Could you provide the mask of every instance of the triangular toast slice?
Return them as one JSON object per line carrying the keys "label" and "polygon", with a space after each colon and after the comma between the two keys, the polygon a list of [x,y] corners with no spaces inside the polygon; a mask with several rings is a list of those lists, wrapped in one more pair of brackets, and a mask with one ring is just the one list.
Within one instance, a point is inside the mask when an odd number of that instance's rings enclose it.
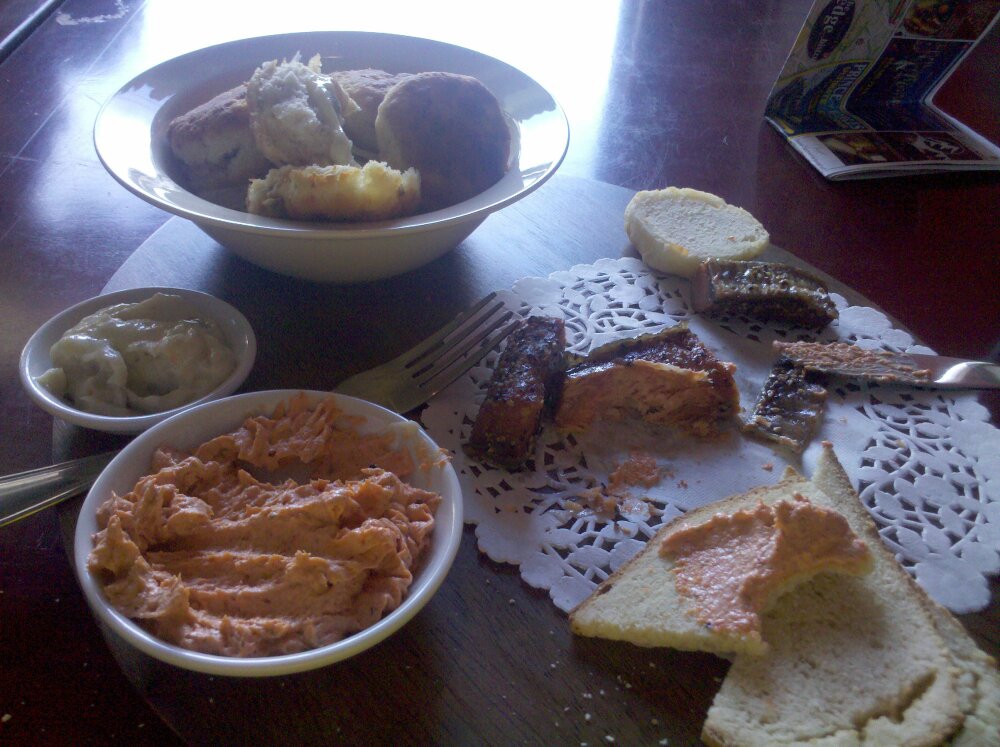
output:
{"label": "triangular toast slice", "polygon": [[[962,744],[998,744],[998,684],[995,667],[946,611],[932,603],[883,543],[829,444],[825,446],[812,481],[814,497],[834,506],[847,518],[858,535],[868,540],[875,556],[873,573],[859,578],[832,575],[819,577],[779,599],[764,618],[763,633],[771,645],[763,656],[737,656],[708,714],[702,736],[706,744],[726,747],[785,744],[840,745],[939,745],[956,735]],[[978,737],[993,729],[992,737],[984,741]]]}

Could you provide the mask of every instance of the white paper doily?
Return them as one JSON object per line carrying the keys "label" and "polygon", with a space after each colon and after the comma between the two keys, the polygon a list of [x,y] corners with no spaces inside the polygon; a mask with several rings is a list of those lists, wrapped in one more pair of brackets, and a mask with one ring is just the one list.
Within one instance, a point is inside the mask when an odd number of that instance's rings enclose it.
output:
{"label": "white paper doily", "polygon": [[[430,435],[452,452],[464,493],[466,521],[475,525],[480,550],[495,561],[518,565],[524,582],[548,591],[555,605],[566,612],[589,595],[596,585],[635,553],[662,523],[686,510],[779,479],[787,463],[810,476],[823,439],[830,441],[889,547],[935,600],[959,614],[979,610],[991,601],[986,577],[1000,572],[1000,431],[988,422],[988,412],[969,394],[861,385],[831,388],[823,424],[801,460],[734,432],[719,441],[700,441],[632,422],[602,427],[572,440],[547,427],[538,439],[533,470],[516,473],[481,466],[461,451],[495,365],[495,352],[431,402],[421,418]],[[772,339],[812,339],[807,332],[734,320],[723,323],[702,319],[689,309],[687,280],[653,273],[637,259],[625,258],[576,267],[544,278],[525,278],[499,294],[509,308],[524,316],[540,314],[564,318],[570,351],[583,354],[609,341],[685,322],[720,359],[735,363],[742,408],[750,410],[773,362]],[[818,337],[819,341],[848,340],[863,346],[913,352],[929,352],[875,309],[849,305],[843,297],[833,294],[841,317]],[[606,484],[615,466],[637,452],[654,456],[664,478],[653,488],[633,488],[614,516],[579,509],[583,492]]]}

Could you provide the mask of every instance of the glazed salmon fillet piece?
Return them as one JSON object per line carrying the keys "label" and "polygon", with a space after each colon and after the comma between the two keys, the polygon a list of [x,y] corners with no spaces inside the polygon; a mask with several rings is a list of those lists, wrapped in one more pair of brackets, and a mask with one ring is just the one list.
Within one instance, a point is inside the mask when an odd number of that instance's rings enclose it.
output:
{"label": "glazed salmon fillet piece", "polygon": [[565,328],[562,319],[535,316],[527,318],[508,336],[506,346],[501,354],[465,447],[467,453],[475,459],[511,470],[522,470],[533,453],[535,441],[545,415],[551,408],[565,364]]}
{"label": "glazed salmon fillet piece", "polygon": [[739,406],[738,392],[733,377],[734,364],[720,362],[684,324],[658,333],[613,343],[594,351],[582,362],[569,368],[565,374],[560,402],[555,415],[555,426],[568,431],[583,430],[599,419],[617,420],[635,415],[651,423],[667,424],[694,435],[707,436],[717,433],[723,423],[737,411]]}

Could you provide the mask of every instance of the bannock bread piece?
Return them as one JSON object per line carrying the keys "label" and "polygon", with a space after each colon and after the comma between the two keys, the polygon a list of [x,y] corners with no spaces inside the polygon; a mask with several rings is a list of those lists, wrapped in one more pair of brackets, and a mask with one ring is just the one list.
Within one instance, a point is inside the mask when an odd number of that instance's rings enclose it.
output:
{"label": "bannock bread piece", "polygon": [[625,210],[625,231],[646,264],[655,269],[688,278],[694,276],[701,262],[710,259],[748,259],[758,256],[769,244],[769,235],[760,222],[744,209],[729,204],[716,195],[688,188],[669,187],[664,189],[637,192]]}
{"label": "bannock bread piece", "polygon": [[[649,540],[644,549],[602,583],[591,596],[570,613],[571,628],[575,634],[626,641],[639,645],[706,651],[724,655],[735,653],[760,655],[767,650],[766,636],[762,639],[758,625],[715,625],[701,613],[701,599],[684,591],[686,569],[677,557],[665,552],[676,538],[705,531],[723,519],[761,513],[770,507],[777,515],[804,504],[821,508],[833,508],[802,475],[789,471],[777,485],[758,488],[696,509],[672,521]],[[782,561],[789,571],[775,579],[760,608],[764,609],[782,593],[822,572],[863,573],[870,569],[870,552],[847,529],[845,520],[835,511],[824,511],[819,525],[812,518],[782,539],[785,548],[793,547],[793,561]],[[720,563],[732,559],[738,568],[743,560],[741,544],[727,545],[724,536],[731,530],[724,522],[718,528],[723,540],[710,548]],[[734,597],[722,597],[730,592],[714,578],[704,588],[718,594],[736,613],[743,613]],[[815,541],[803,543],[802,526],[810,533],[810,527],[830,528],[829,534],[812,532]],[[752,559],[743,567],[754,567]],[[749,583],[742,592],[753,588]]]}
{"label": "bannock bread piece", "polygon": [[171,121],[167,130],[166,137],[172,153],[183,164],[185,185],[196,191],[215,189],[230,186],[245,186],[248,180],[266,173],[271,164],[258,148],[251,130],[245,84],[224,92]]}
{"label": "bannock bread piece", "polygon": [[315,56],[307,66],[296,58],[279,63],[275,60],[263,63],[255,72],[247,84],[247,102],[252,130],[259,150],[276,166],[293,165],[353,165],[352,143],[342,129],[343,118],[359,108],[337,81],[319,72],[319,59]]}
{"label": "bannock bread piece", "polygon": [[287,166],[270,170],[265,178],[252,180],[247,192],[247,209],[251,213],[273,217],[307,220],[348,221],[371,221],[384,220],[409,214],[415,211],[420,199],[420,177],[413,169],[401,173],[381,162],[369,161],[363,167],[339,165],[333,166]]}
{"label": "bannock bread piece", "polygon": [[947,645],[954,664],[958,669],[957,675],[959,703],[964,719],[962,726],[945,744],[955,747],[985,747],[1000,744],[1000,672],[995,661],[978,647],[960,623],[950,612],[935,603],[929,601],[932,616],[937,630]]}
{"label": "bannock bread piece", "polygon": [[1000,728],[1000,687],[994,662],[982,654],[954,618],[931,601],[885,547],[829,445],[824,446],[809,494],[842,512],[859,536],[867,540],[875,556],[873,573],[865,577],[821,576],[780,598],[765,617],[762,631],[771,645],[765,656],[737,656],[708,714],[701,738],[708,744],[724,747],[803,744],[818,745],[883,745],[996,744]]}
{"label": "bannock bread piece", "polygon": [[379,107],[375,123],[379,157],[398,170],[414,168],[421,173],[424,210],[435,210],[473,197],[499,181],[507,171],[511,145],[511,133],[499,101],[481,81],[473,77],[443,72],[425,72],[408,76],[389,89]]}

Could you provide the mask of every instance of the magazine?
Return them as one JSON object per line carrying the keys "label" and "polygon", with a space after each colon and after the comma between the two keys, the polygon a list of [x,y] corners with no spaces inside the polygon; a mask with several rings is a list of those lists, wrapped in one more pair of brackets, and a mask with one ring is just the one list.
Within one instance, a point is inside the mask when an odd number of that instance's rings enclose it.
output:
{"label": "magazine", "polygon": [[1000,170],[1000,148],[934,105],[933,95],[1000,17],[1000,0],[818,0],[813,6],[769,97],[764,117],[787,138],[790,144],[828,179],[837,180],[956,170]]}

